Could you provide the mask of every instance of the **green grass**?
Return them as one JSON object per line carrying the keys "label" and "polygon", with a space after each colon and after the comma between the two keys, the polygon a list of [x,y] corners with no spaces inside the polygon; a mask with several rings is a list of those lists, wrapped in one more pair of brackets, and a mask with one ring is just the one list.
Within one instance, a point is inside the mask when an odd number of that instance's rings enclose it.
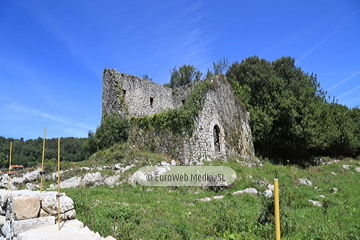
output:
{"label": "green grass", "polygon": [[[198,187],[144,187],[139,185],[133,186],[126,183],[115,187],[101,186],[95,188],[63,189],[74,200],[78,219],[82,221],[91,229],[98,232],[103,236],[111,235],[118,239],[210,239],[214,237],[225,239],[274,239],[273,206],[272,199],[246,194],[232,196],[232,192],[250,187],[254,187],[261,192],[266,189],[252,181],[256,179],[273,183],[273,178],[278,178],[280,191],[282,239],[360,239],[360,211],[359,207],[360,191],[359,185],[360,173],[354,172],[354,167],[360,167],[358,160],[346,159],[339,163],[302,169],[295,166],[278,166],[265,162],[263,166],[254,168],[245,167],[234,161],[226,162],[211,162],[206,164],[229,166],[236,171],[238,179],[234,183],[233,187],[215,192],[209,189]],[[123,159],[127,164],[131,163],[131,159],[137,159],[137,168],[131,169],[128,174],[150,161],[154,164],[167,159],[160,155],[144,153],[133,149],[129,149],[131,157],[124,155]],[[223,199],[206,202],[197,201],[197,199],[217,195],[226,195]],[[296,180],[300,178],[306,178],[313,182],[313,186],[299,185]],[[319,201],[323,203],[323,207],[317,207],[310,203],[308,199]],[[352,165],[351,170],[342,169],[343,164]],[[330,192],[333,187],[340,189],[335,195]],[[330,173],[335,171],[336,177]],[[325,198],[317,197],[324,194]],[[313,189],[315,186],[322,190]]]}

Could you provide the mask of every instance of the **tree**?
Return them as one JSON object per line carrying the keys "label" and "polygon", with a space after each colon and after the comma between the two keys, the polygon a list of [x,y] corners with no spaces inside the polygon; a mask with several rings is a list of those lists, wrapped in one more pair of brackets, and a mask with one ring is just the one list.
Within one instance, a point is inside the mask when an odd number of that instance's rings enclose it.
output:
{"label": "tree", "polygon": [[[244,60],[240,63],[236,62],[229,67],[226,75],[235,92],[246,107],[250,113],[251,125],[254,141],[255,148],[258,153],[266,157],[278,158],[285,160],[296,160],[307,159],[314,152],[327,149],[334,144],[335,138],[339,143],[339,137],[338,132],[346,133],[345,127],[343,127],[332,137],[322,128],[326,126],[333,129],[338,129],[340,126],[348,126],[348,121],[342,122],[335,116],[336,122],[331,115],[327,115],[327,110],[324,94],[319,85],[315,76],[304,73],[301,69],[295,66],[295,59],[288,57],[283,57],[272,62],[254,56]],[[347,145],[350,141],[342,139],[341,143]],[[343,110],[336,108],[336,112],[342,112]]]}
{"label": "tree", "polygon": [[203,74],[192,65],[184,65],[178,68],[177,70],[176,66],[171,72],[170,70],[171,75],[170,82],[170,87],[173,88],[177,88],[185,85],[195,81],[199,81],[202,75]]}
{"label": "tree", "polygon": [[152,81],[154,80],[151,78],[149,78],[148,74],[144,74],[142,77],[144,79],[146,79]]}
{"label": "tree", "polygon": [[224,57],[223,58],[219,60],[215,63],[216,62],[213,62],[214,74],[215,75],[221,74],[227,69],[229,64],[228,63],[228,59]]}

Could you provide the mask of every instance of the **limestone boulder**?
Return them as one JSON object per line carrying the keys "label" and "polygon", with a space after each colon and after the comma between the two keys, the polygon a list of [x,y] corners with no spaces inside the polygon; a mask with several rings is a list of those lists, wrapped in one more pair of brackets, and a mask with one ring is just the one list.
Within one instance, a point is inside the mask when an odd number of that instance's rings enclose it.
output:
{"label": "limestone boulder", "polygon": [[[26,219],[35,218],[38,216],[40,209],[40,201],[38,197],[37,197],[16,196],[11,198],[12,202],[12,207],[13,215],[15,220],[22,220]],[[11,209],[7,209],[8,211],[10,210],[11,212]]]}
{"label": "limestone boulder", "polygon": [[80,184],[81,178],[79,177],[74,177],[72,178],[71,178],[60,183],[60,188],[75,188],[79,186]]}
{"label": "limestone boulder", "polygon": [[11,179],[11,184],[19,185],[25,183],[25,178],[21,177],[14,177],[12,178]]}
{"label": "limestone boulder", "polygon": [[40,186],[36,184],[30,183],[26,183],[25,187],[29,190],[31,190],[31,191],[37,188],[40,188]]}
{"label": "limestone boulder", "polygon": [[20,233],[30,230],[38,228],[55,224],[55,217],[53,216],[48,216],[50,217],[45,217],[30,219],[24,220],[14,221],[12,225],[13,234],[16,235],[17,235]]}
{"label": "limestone boulder", "polygon": [[11,226],[11,221],[9,220],[7,220],[3,225],[1,229],[2,230],[2,234],[4,235],[6,239],[11,239],[13,236],[13,230]]}
{"label": "limestone boulder", "polygon": [[9,195],[9,193],[8,192],[4,192],[0,194],[0,205],[2,208],[6,207],[7,202]]}
{"label": "limestone boulder", "polygon": [[[58,209],[57,197],[54,193],[53,195],[47,196],[42,199],[41,204],[43,210],[52,215],[57,215]],[[70,210],[74,209],[74,203],[72,199],[67,196],[63,194],[62,195],[60,198],[60,213],[64,213]]]}
{"label": "limestone boulder", "polygon": [[343,168],[349,170],[350,170],[350,166],[352,165],[342,165]]}
{"label": "limestone boulder", "polygon": [[104,183],[109,186],[111,186],[115,185],[118,180],[120,176],[118,175],[113,175],[115,176],[110,176],[104,179]]}
{"label": "limestone boulder", "polygon": [[6,217],[1,215],[0,216],[0,226],[3,226],[4,225],[6,221]]}
{"label": "limestone boulder", "polygon": [[23,177],[25,182],[30,182],[36,180],[38,178],[39,178],[41,170],[42,169],[36,169],[36,170],[26,173]]}
{"label": "limestone boulder", "polygon": [[95,186],[101,185],[104,184],[104,178],[102,177],[100,172],[97,172],[93,173],[88,173],[81,179],[81,183],[82,185],[93,184]]}
{"label": "limestone boulder", "polygon": [[70,209],[72,210],[67,211],[60,215],[60,219],[63,220],[70,220],[75,218],[76,214],[76,213],[75,209]]}
{"label": "limestone boulder", "polygon": [[51,215],[42,209],[40,209],[40,217],[46,217]]}
{"label": "limestone boulder", "polygon": [[263,194],[266,198],[271,198],[273,195],[272,191],[270,190],[265,190]]}
{"label": "limestone boulder", "polygon": [[310,180],[306,179],[298,179],[298,183],[303,185],[312,186],[313,184]]}
{"label": "limestone boulder", "polygon": [[308,201],[312,203],[314,205],[320,207],[322,206],[322,203],[317,201],[311,200],[309,199]]}
{"label": "limestone boulder", "polygon": [[233,195],[235,195],[245,193],[254,194],[258,194],[258,191],[254,188],[247,188],[247,189],[234,192],[233,191]]}

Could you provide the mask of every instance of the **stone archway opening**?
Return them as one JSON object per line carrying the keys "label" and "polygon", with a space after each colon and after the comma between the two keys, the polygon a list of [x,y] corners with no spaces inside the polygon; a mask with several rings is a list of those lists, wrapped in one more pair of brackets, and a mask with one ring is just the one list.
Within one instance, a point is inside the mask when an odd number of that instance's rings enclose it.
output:
{"label": "stone archway opening", "polygon": [[213,131],[213,135],[214,143],[215,152],[220,152],[220,129],[218,125],[216,124],[214,127]]}

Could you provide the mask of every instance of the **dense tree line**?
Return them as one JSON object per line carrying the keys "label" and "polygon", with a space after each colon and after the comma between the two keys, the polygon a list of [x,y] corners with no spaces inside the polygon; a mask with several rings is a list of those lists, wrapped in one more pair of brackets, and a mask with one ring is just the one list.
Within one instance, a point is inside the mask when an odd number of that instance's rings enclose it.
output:
{"label": "dense tree line", "polygon": [[[10,142],[13,142],[12,161],[13,165],[24,165],[25,167],[40,166],[41,164],[42,158],[43,138],[31,139],[24,141],[23,139],[19,139],[7,138],[0,136],[0,167],[8,167],[9,161]],[[86,139],[87,138],[80,138],[69,137],[65,138],[61,138],[60,150],[61,154],[61,160],[66,161],[75,162],[84,160],[88,155],[83,149],[83,145]],[[45,153],[44,157],[46,161],[57,159],[58,149],[58,139],[53,138],[51,139],[46,139]]]}
{"label": "dense tree line", "polygon": [[245,59],[240,63],[236,62],[231,65],[226,74],[229,81],[233,87],[235,92],[250,113],[251,125],[256,153],[265,157],[296,161],[306,159],[312,156],[325,155],[335,157],[343,156],[356,157],[360,156],[360,111],[358,107],[351,109],[337,103],[335,99],[331,99],[320,87],[315,74],[304,73],[299,67],[295,66],[295,60],[290,57],[283,57],[272,62],[255,56]]}

